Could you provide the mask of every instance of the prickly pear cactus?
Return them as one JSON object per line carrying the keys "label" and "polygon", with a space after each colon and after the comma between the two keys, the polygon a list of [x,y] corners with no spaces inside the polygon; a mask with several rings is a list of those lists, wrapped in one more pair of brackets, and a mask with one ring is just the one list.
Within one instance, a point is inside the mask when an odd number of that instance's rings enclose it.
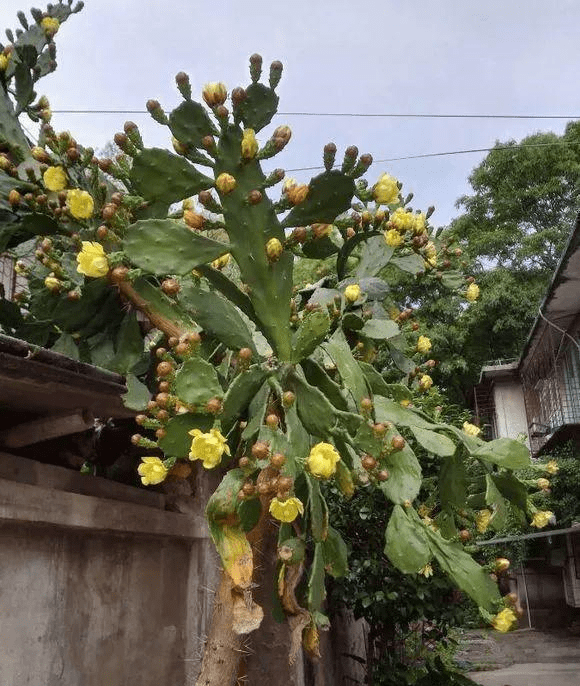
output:
{"label": "prickly pear cactus", "polygon": [[[42,116],[23,80],[45,73],[50,31],[73,10],[61,3],[18,36],[2,53],[0,206],[2,248],[32,259],[16,264],[29,286],[17,305],[4,301],[1,317],[4,329],[127,374],[130,406],[143,411],[136,419],[144,431],[132,440],[147,451],[138,472],[144,485],[154,486],[166,480],[187,478],[193,467],[221,470],[223,479],[206,508],[210,531],[233,588],[233,629],[242,634],[258,626],[263,613],[251,599],[256,573],[252,533],[270,518],[278,521],[278,604],[309,652],[318,653],[318,630],[327,624],[324,608],[326,574],[338,576],[347,570],[347,546],[331,523],[324,493],[331,482],[349,499],[356,488],[378,488],[395,506],[385,534],[385,554],[403,573],[426,573],[435,563],[491,617],[502,604],[488,570],[476,564],[465,547],[470,528],[502,527],[509,506],[539,518],[513,470],[530,466],[527,448],[515,440],[482,441],[476,426],[458,427],[435,422],[412,404],[413,397],[430,393],[431,341],[419,331],[410,309],[397,309],[385,277],[392,268],[465,290],[455,251],[429,224],[430,213],[413,212],[398,180],[385,173],[372,186],[363,178],[373,160],[349,146],[337,166],[335,144],[323,148],[323,171],[305,184],[288,178],[268,161],[282,151],[291,139],[290,127],[280,124],[268,135],[257,136],[276,116],[281,63],[271,64],[268,85],[261,82],[262,58],[250,57],[251,85],[228,92],[222,83],[207,84],[202,93],[205,105],[192,99],[193,88],[184,72],[175,77],[183,102],[168,115],[156,100],[146,104],[153,118],[168,130],[175,151],[145,147],[137,126],[130,121],[114,139],[122,152],[114,159],[97,159],[66,132],[57,135],[46,121],[40,146],[32,147],[18,126],[17,111]],[[436,517],[425,516],[416,505],[423,481],[417,446],[441,462]],[[335,259],[334,269],[317,283],[295,288],[294,271],[299,261]],[[152,397],[143,382],[151,344],[155,352],[149,369],[156,382]],[[465,466],[479,463],[483,475],[470,485]],[[477,299],[477,286],[471,283],[463,293],[468,301]],[[8,87],[16,81],[16,104],[12,106]]]}

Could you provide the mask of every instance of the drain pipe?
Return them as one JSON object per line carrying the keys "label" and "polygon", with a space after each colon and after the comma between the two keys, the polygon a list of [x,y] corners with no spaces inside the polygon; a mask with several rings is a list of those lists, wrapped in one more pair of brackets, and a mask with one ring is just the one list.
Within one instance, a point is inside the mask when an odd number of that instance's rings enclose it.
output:
{"label": "drain pipe", "polygon": [[529,629],[532,629],[531,617],[529,600],[525,572],[524,567],[522,562],[520,565],[524,589],[524,592],[526,603],[527,612]]}

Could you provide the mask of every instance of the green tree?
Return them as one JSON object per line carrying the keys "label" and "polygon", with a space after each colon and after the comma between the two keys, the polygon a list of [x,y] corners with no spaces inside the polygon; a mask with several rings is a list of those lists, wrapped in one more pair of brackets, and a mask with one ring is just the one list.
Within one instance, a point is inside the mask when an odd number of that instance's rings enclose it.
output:
{"label": "green tree", "polygon": [[468,178],[474,192],[459,198],[456,206],[463,211],[442,234],[448,241],[463,251],[465,268],[471,262],[474,276],[481,289],[480,300],[466,308],[459,298],[440,298],[439,293],[427,290],[411,292],[404,283],[409,298],[420,308],[419,318],[429,327],[434,345],[434,355],[440,362],[435,378],[456,402],[464,402],[469,389],[477,382],[481,368],[487,361],[518,357],[535,318],[544,293],[558,262],[580,205],[580,122],[570,122],[562,136],[552,133],[538,133],[519,141],[499,142]]}

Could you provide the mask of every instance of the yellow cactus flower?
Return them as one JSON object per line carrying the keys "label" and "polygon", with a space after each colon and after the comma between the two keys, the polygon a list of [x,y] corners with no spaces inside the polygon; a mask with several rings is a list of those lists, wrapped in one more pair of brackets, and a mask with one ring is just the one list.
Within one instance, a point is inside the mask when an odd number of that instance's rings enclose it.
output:
{"label": "yellow cactus flower", "polygon": [[336,472],[336,465],[339,461],[340,457],[334,446],[328,443],[321,442],[313,446],[306,461],[309,472],[316,477],[326,479],[330,478]]}
{"label": "yellow cactus flower", "polygon": [[225,85],[221,82],[210,82],[205,85],[202,91],[202,96],[207,105],[212,108],[223,104],[227,98],[227,90]]}
{"label": "yellow cactus flower", "polygon": [[142,461],[137,470],[140,476],[143,485],[155,485],[164,481],[168,473],[168,471],[163,462],[159,457],[149,456],[151,457],[143,457]]}
{"label": "yellow cactus flower", "polygon": [[352,284],[347,286],[344,292],[345,299],[349,302],[353,303],[358,300],[361,296],[362,292],[360,286],[357,284]]}
{"label": "yellow cactus flower", "polygon": [[248,160],[253,159],[256,155],[258,151],[259,146],[253,129],[244,129],[243,136],[241,144],[241,150],[242,158]]}
{"label": "yellow cactus flower", "polygon": [[236,188],[237,182],[235,178],[231,175],[227,173],[223,172],[217,178],[215,184],[219,192],[225,195],[230,193]]}
{"label": "yellow cactus flower", "polygon": [[433,384],[433,382],[432,378],[428,375],[422,375],[419,381],[419,388],[420,390],[425,391],[429,390]]}
{"label": "yellow cactus flower", "polygon": [[487,529],[489,525],[492,515],[492,513],[489,509],[479,510],[475,518],[476,527],[479,533],[484,533]]}
{"label": "yellow cactus flower", "polygon": [[531,525],[537,528],[544,528],[549,523],[550,519],[554,516],[552,511],[536,511],[533,515]]}
{"label": "yellow cactus flower", "polygon": [[407,399],[404,399],[400,401],[400,405],[405,408],[407,408],[412,404],[411,400]]}
{"label": "yellow cactus flower", "polygon": [[420,334],[416,347],[418,352],[422,354],[428,353],[431,349],[432,345],[430,339],[426,336]]}
{"label": "yellow cactus flower", "polygon": [[431,564],[427,563],[426,565],[421,568],[418,572],[418,573],[422,575],[426,578],[433,576],[433,569]]}
{"label": "yellow cactus flower", "polygon": [[492,625],[496,630],[500,632],[505,633],[510,630],[513,624],[517,622],[517,618],[515,614],[511,609],[506,608],[500,612],[496,615],[492,621]]}
{"label": "yellow cactus flower", "polygon": [[295,182],[291,185],[287,185],[285,184],[284,188],[286,196],[292,205],[297,205],[304,201],[307,196],[309,192],[309,186],[306,184],[298,184]]}
{"label": "yellow cactus flower", "polygon": [[276,238],[271,238],[266,244],[266,254],[269,260],[273,262],[278,260],[281,255],[283,251],[283,246],[280,240]]}
{"label": "yellow cactus flower", "polygon": [[398,247],[404,243],[404,237],[398,230],[393,228],[386,231],[384,234],[385,241],[387,245],[394,248]]}
{"label": "yellow cactus flower", "polygon": [[71,215],[77,219],[87,219],[92,216],[94,209],[94,202],[92,196],[86,191],[79,189],[68,190],[67,197],[67,206]]}
{"label": "yellow cactus flower", "polygon": [[290,497],[285,500],[282,500],[277,497],[274,497],[271,502],[269,508],[270,514],[276,519],[282,522],[289,523],[295,520],[298,514],[304,514],[304,507],[302,502],[296,497]]}
{"label": "yellow cactus flower", "polygon": [[478,285],[472,282],[468,287],[465,294],[466,299],[470,302],[475,302],[478,298],[480,293],[480,289]]}
{"label": "yellow cactus flower", "polygon": [[44,280],[44,284],[47,289],[52,292],[57,292],[60,290],[62,283],[53,275],[48,275]]}
{"label": "yellow cactus flower", "polygon": [[41,21],[41,26],[47,36],[54,36],[58,32],[60,25],[59,20],[53,17],[44,17]]}
{"label": "yellow cactus flower", "polygon": [[437,255],[437,251],[435,246],[433,242],[429,241],[425,246],[424,250],[428,260],[430,260],[434,259]]}
{"label": "yellow cactus flower", "polygon": [[47,189],[51,191],[57,192],[62,190],[66,187],[67,181],[66,171],[60,166],[51,166],[44,172],[43,177],[44,184]]}
{"label": "yellow cactus flower", "polygon": [[469,422],[465,421],[463,424],[463,432],[469,436],[476,437],[481,433],[481,428]]}
{"label": "yellow cactus flower", "polygon": [[6,70],[8,66],[9,60],[9,55],[1,54],[0,55],[0,72],[2,72]]}
{"label": "yellow cactus flower", "polygon": [[538,478],[536,483],[537,483],[538,488],[544,491],[548,491],[550,487],[550,482],[548,479],[544,478]]}
{"label": "yellow cactus flower", "polygon": [[415,235],[419,235],[426,232],[426,215],[422,212],[413,215],[413,225],[412,230]]}
{"label": "yellow cactus flower", "polygon": [[219,270],[223,269],[229,263],[230,259],[230,253],[226,253],[212,262],[211,265],[214,269]]}
{"label": "yellow cactus flower", "polygon": [[546,464],[545,469],[548,473],[552,475],[556,474],[559,470],[558,464],[555,460],[551,460]]}
{"label": "yellow cactus flower", "polygon": [[397,230],[398,232],[403,233],[414,228],[415,224],[415,217],[412,213],[407,211],[403,208],[399,207],[395,211],[390,217],[388,224],[388,226]]}
{"label": "yellow cactus flower", "polygon": [[225,437],[217,429],[213,428],[207,434],[198,429],[194,429],[188,433],[193,437],[189,455],[189,460],[202,460],[204,468],[209,469],[216,467],[221,461],[223,454],[230,455],[230,450]]}
{"label": "yellow cactus flower", "polygon": [[77,263],[78,261],[77,271],[84,275],[96,278],[105,276],[109,270],[109,264],[102,245],[96,242],[82,241],[82,251],[77,255]]}
{"label": "yellow cactus flower", "polygon": [[399,195],[398,180],[387,173],[383,173],[379,178],[373,189],[373,194],[375,201],[379,204],[391,204],[398,201]]}

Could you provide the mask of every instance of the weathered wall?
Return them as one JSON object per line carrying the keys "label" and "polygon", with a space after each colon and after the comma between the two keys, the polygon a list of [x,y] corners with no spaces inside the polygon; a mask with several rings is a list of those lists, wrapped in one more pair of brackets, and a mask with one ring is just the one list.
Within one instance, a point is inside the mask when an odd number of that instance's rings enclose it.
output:
{"label": "weathered wall", "polygon": [[[191,686],[195,681],[217,578],[215,554],[200,517],[161,510],[159,496],[91,477],[81,477],[84,494],[61,491],[57,487],[71,481],[71,471],[41,464],[40,468],[48,489],[34,483],[40,467],[31,461],[0,454],[4,474],[0,474],[0,684],[9,686]],[[144,496],[151,496],[152,507],[142,504]],[[3,479],[9,469],[18,481]],[[123,502],[123,495],[138,502]],[[108,486],[114,499],[106,498]],[[86,494],[93,489],[99,496]]]}
{"label": "weathered wall", "polygon": [[[520,383],[516,381],[498,381],[494,387],[494,400],[497,437],[503,437],[516,438],[521,433],[528,437],[528,425],[525,408],[523,391]],[[529,442],[527,439],[526,442],[529,448]]]}
{"label": "weathered wall", "polygon": [[[203,518],[203,506],[220,475],[202,473],[193,482],[193,497],[146,491],[0,452],[0,686],[195,686],[219,577],[217,557]],[[241,668],[248,684],[331,686],[364,682],[364,668],[352,655],[365,659],[365,628],[345,612],[334,617],[332,630],[321,637],[322,660],[315,664],[300,655],[292,669],[287,665],[290,634],[286,623],[277,624],[268,613],[260,630],[243,641],[247,656]],[[261,551],[259,564],[265,568],[265,583],[257,591],[257,600],[267,607],[274,590],[275,549]],[[168,502],[175,511],[164,510]]]}

